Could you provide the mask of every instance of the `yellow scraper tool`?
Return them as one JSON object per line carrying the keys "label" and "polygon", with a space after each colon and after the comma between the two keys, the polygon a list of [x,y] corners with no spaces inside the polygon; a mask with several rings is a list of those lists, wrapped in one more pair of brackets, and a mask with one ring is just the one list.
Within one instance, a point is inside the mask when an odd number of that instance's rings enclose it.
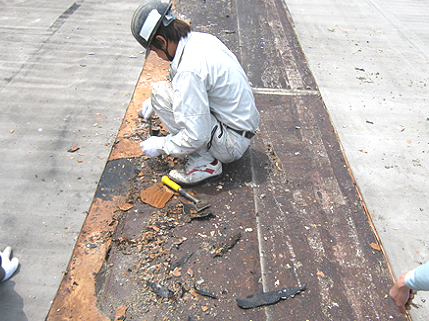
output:
{"label": "yellow scraper tool", "polygon": [[166,176],[162,176],[162,183],[166,185],[172,189],[193,202],[195,206],[195,208],[198,212],[203,210],[209,207],[210,205],[206,202],[199,200],[186,191],[181,188],[181,186],[176,183]]}

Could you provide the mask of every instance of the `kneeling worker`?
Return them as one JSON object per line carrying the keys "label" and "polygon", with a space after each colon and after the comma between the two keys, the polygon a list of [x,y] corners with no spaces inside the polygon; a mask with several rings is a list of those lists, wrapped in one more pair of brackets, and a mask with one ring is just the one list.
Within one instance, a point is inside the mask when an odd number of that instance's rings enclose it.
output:
{"label": "kneeling worker", "polygon": [[241,158],[247,149],[259,123],[259,113],[255,106],[254,98],[246,75],[234,54],[218,39],[212,35],[192,31],[187,23],[176,18],[171,11],[171,4],[160,0],[148,0],[135,11],[131,25],[132,33],[136,39],[146,50],[146,56],[151,49],[162,59],[170,62],[170,81],[157,82],[154,86],[149,99],[144,102],[140,113],[147,120],[154,111],[165,125],[170,134],[165,137],[151,137],[141,143],[142,151],[149,156],[170,155],[174,157],[188,157],[185,169],[174,169],[169,174],[170,178],[180,184],[189,185],[198,183],[222,173],[222,163],[229,163]]}

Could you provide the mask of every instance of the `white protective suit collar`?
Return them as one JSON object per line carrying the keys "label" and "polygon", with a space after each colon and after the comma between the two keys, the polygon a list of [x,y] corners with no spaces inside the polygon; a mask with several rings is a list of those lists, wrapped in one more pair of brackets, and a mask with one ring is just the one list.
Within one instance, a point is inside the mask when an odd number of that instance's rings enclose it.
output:
{"label": "white protective suit collar", "polygon": [[187,43],[192,36],[193,32],[190,32],[187,37],[183,38],[181,38],[178,44],[176,49],[175,56],[170,66],[173,77],[177,72],[177,70],[181,61],[184,49]]}

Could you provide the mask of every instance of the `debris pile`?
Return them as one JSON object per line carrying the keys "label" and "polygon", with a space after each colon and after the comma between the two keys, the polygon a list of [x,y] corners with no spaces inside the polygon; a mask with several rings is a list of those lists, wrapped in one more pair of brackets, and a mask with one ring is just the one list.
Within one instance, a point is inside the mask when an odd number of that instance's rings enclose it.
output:
{"label": "debris pile", "polygon": [[[111,247],[103,269],[98,277],[98,308],[107,315],[113,316],[118,315],[121,319],[152,320],[169,320],[178,319],[207,320],[208,315],[214,319],[227,315],[232,311],[239,311],[240,304],[233,299],[241,295],[249,294],[249,283],[254,291],[260,288],[259,263],[257,257],[257,240],[253,233],[257,229],[251,224],[255,221],[247,215],[243,202],[239,203],[244,209],[235,209],[232,200],[235,194],[227,189],[235,185],[232,178],[222,182],[208,183],[197,191],[175,192],[161,183],[161,176],[173,168],[180,165],[181,161],[170,157],[150,158],[143,155],[136,169],[136,174],[126,202],[118,204],[118,209],[112,216],[112,222],[118,223],[112,239]],[[139,144],[139,139],[147,137],[150,127],[138,125],[137,119],[134,132],[127,137]],[[209,195],[215,195],[213,206],[197,208],[196,204]],[[157,125],[162,133],[163,125]],[[249,186],[241,187],[251,191]],[[236,265],[242,265],[237,272]],[[246,302],[245,308],[251,308]],[[243,189],[237,193],[243,194]]]}

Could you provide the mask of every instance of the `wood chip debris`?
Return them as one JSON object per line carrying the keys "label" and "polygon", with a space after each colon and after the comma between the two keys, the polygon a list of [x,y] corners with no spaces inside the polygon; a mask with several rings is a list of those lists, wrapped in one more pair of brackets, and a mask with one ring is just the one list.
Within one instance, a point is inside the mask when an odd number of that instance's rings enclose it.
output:
{"label": "wood chip debris", "polygon": [[117,205],[120,210],[124,211],[124,212],[129,210],[135,206],[129,203],[121,203]]}
{"label": "wood chip debris", "polygon": [[78,146],[74,145],[66,152],[68,152],[73,153],[80,149]]}
{"label": "wood chip debris", "polygon": [[372,248],[377,251],[381,251],[381,249],[380,245],[377,244],[373,242],[373,243],[370,244],[371,248]]}
{"label": "wood chip debris", "polygon": [[181,275],[181,268],[177,267],[179,268],[175,268],[172,272],[171,270],[171,274],[177,277],[180,277]]}
{"label": "wood chip debris", "polygon": [[124,305],[120,305],[117,310],[116,313],[114,320],[125,320],[126,318],[126,312],[128,308],[128,307]]}
{"label": "wood chip debris", "polygon": [[218,246],[215,247],[215,252],[214,250],[213,258],[222,256],[230,249],[234,247],[241,238],[241,234],[240,232],[230,237],[228,237],[225,241],[221,242]]}

